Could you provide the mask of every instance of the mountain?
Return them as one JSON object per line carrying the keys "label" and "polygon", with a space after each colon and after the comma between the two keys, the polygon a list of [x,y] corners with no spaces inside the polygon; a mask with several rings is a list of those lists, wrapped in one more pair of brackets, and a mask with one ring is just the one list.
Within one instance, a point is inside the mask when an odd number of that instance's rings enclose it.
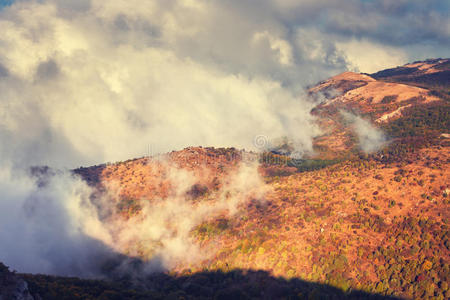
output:
{"label": "mountain", "polygon": [[[414,136],[426,137],[448,130],[448,103],[450,92],[450,59],[436,59],[422,62],[417,62],[400,67],[381,71],[372,75],[349,72],[343,73],[324,81],[309,89],[309,94],[321,103],[312,111],[318,118],[325,135],[315,140],[316,152],[323,156],[336,157],[348,152],[355,148],[355,135],[348,124],[348,119],[339,112],[346,111],[352,112],[375,124],[386,132],[389,138],[399,139]],[[421,130],[427,130],[427,132],[417,132]],[[426,112],[429,116],[423,115]]]}
{"label": "mountain", "polygon": [[[115,197],[104,217],[107,226],[119,225],[114,249],[145,262],[169,257],[169,272],[145,277],[138,284],[126,274],[116,283],[39,275],[24,275],[32,293],[38,293],[46,299],[58,299],[58,295],[70,295],[75,299],[87,298],[118,299],[163,298],[167,296],[178,299],[185,298],[312,298],[329,297],[358,299],[392,297],[431,299],[449,299],[450,293],[448,286],[450,271],[449,213],[450,173],[449,58],[417,62],[371,74],[343,73],[324,81],[309,89],[310,98],[318,103],[312,112],[324,133],[314,140],[314,152],[299,160],[276,152],[254,153],[232,148],[191,147],[156,157],[146,157],[73,170],[74,174],[84,179],[95,191],[92,199],[100,208],[111,193]],[[155,233],[152,224],[157,224],[162,232]]]}
{"label": "mountain", "polygon": [[431,59],[424,61],[418,61],[395,68],[383,70],[370,75],[372,77],[376,79],[391,82],[403,83],[420,86],[432,89],[438,87],[440,87],[446,90],[448,95],[450,76],[450,59],[438,59]]}

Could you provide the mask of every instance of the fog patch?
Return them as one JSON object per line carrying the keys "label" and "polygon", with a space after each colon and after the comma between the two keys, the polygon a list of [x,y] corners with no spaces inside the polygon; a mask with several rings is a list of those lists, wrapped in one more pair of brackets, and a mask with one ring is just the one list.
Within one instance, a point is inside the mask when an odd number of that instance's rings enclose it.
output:
{"label": "fog patch", "polygon": [[119,209],[118,203],[123,200],[119,197],[120,187],[112,185],[99,197],[94,195],[95,190],[69,171],[56,171],[49,168],[35,167],[31,173],[4,166],[0,169],[0,188],[2,192],[2,198],[0,202],[0,260],[19,272],[41,273],[59,275],[88,277],[121,276],[125,274],[140,276],[147,273],[168,270],[180,265],[192,265],[214,254],[215,250],[201,249],[192,231],[197,226],[218,217],[230,217],[238,213],[248,201],[263,200],[268,189],[261,178],[254,162],[244,163],[224,181],[222,188],[214,192],[206,199],[194,203],[188,193],[199,179],[191,172],[163,162],[165,166],[165,179],[170,182],[171,189],[168,198],[135,199],[135,204],[141,206],[139,210],[130,215]]}
{"label": "fog patch", "polygon": [[367,153],[372,153],[377,151],[381,149],[386,145],[387,141],[385,134],[379,129],[374,126],[370,121],[366,120],[361,117],[346,111],[340,111],[345,120],[350,123],[353,129],[357,136],[358,140],[358,144],[361,150]]}

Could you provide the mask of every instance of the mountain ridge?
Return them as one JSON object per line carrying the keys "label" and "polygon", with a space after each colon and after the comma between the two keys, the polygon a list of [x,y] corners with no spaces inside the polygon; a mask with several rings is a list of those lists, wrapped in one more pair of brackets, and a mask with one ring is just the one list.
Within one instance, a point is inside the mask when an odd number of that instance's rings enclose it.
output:
{"label": "mountain ridge", "polygon": [[[274,297],[293,296],[304,298],[331,291],[337,298],[392,297],[444,299],[449,297],[450,243],[448,239],[450,158],[450,120],[448,99],[445,92],[450,84],[446,78],[449,59],[416,62],[370,75],[346,72],[323,81],[309,89],[310,97],[319,103],[312,111],[324,133],[314,139],[314,154],[300,159],[268,149],[260,154],[232,148],[190,147],[155,157],[147,157],[73,170],[74,176],[80,176],[95,192],[91,200],[106,199],[112,194],[111,214],[106,217],[126,227],[138,226],[146,216],[165,216],[165,211],[150,213],[169,202],[187,211],[187,216],[197,220],[188,226],[187,240],[200,252],[199,258],[175,261],[167,270],[167,274],[174,277],[154,297],[163,297],[172,293],[174,298],[219,297],[214,288],[218,287],[215,277],[226,278],[232,283],[226,289],[234,289],[240,298],[271,298],[268,290],[265,295],[252,292],[254,288],[269,282],[277,292]],[[184,229],[176,224],[178,214],[163,220],[161,226],[167,226],[163,236],[157,237],[135,235],[121,244],[120,251],[145,262],[171,251],[167,245]],[[80,296],[85,282],[25,275],[32,293],[68,292],[75,285]],[[370,154],[364,151],[359,140],[357,122],[365,122],[386,135],[386,141]],[[444,77],[437,87],[422,78],[431,74]],[[253,281],[259,276],[245,270],[259,270],[271,276]],[[198,208],[210,208],[211,215],[198,214]],[[124,287],[103,298],[114,299],[113,294],[128,290]],[[243,178],[240,174],[242,164],[249,166]],[[297,280],[320,285],[289,284]],[[272,278],[284,278],[287,282],[277,282]],[[244,283],[235,282],[240,277]],[[328,290],[329,285],[338,290]]]}

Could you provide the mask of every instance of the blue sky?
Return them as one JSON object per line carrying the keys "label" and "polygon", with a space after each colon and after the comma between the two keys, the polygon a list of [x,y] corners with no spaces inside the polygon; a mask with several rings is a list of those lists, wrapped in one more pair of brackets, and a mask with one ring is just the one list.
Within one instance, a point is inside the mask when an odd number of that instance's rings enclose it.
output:
{"label": "blue sky", "polygon": [[9,5],[14,1],[12,0],[0,0],[0,8],[4,7],[5,6]]}

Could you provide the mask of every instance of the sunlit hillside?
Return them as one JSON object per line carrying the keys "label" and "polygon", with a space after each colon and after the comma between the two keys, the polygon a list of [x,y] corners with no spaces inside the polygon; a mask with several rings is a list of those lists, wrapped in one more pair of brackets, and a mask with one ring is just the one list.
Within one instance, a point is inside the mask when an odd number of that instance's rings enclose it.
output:
{"label": "sunlit hillside", "polygon": [[[386,77],[394,69],[377,73],[372,76],[353,73],[344,73],[321,83],[309,90],[311,97],[322,101],[313,111],[317,122],[326,132],[314,140],[314,153],[298,158],[292,157],[288,143],[259,153],[231,148],[193,147],[160,155],[76,169],[72,172],[83,179],[92,191],[90,199],[94,206],[84,212],[99,214],[95,228],[90,225],[92,237],[99,239],[119,255],[102,259],[103,276],[107,281],[89,281],[71,278],[25,275],[31,293],[38,293],[46,299],[56,299],[63,294],[78,298],[118,299],[122,297],[133,299],[171,297],[175,299],[204,297],[222,299],[240,298],[319,297],[333,296],[339,298],[396,297],[422,299],[448,299],[450,244],[448,239],[450,158],[450,122],[448,98],[435,91],[426,82],[417,87],[420,77],[412,85],[396,77]],[[410,64],[402,68],[426,69],[424,74],[447,73],[448,60]],[[47,177],[56,176],[49,170],[36,168],[33,173],[45,187]],[[364,143],[378,145],[367,154]]]}

